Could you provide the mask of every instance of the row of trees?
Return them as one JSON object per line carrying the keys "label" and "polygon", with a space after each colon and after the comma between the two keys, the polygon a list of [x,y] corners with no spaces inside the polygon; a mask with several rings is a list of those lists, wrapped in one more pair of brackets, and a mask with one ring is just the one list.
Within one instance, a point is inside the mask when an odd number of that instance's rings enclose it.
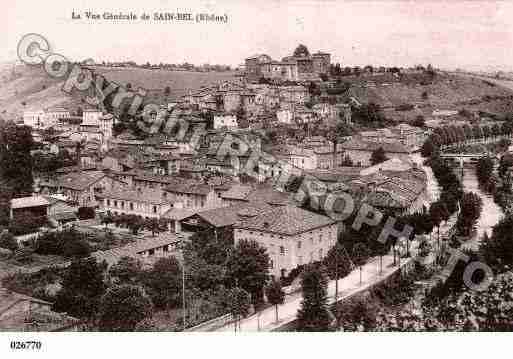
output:
{"label": "row of trees", "polygon": [[151,231],[153,236],[157,233],[166,231],[168,223],[167,221],[162,219],[152,218],[145,219],[140,216],[132,214],[127,215],[127,214],[114,215],[109,212],[101,217],[101,223],[104,224],[106,229],[109,224],[113,224],[117,227],[122,228],[127,228],[135,235],[139,233],[139,231],[146,229],[146,230]]}
{"label": "row of trees", "polygon": [[448,145],[461,143],[469,140],[473,140],[493,138],[500,136],[510,136],[513,131],[513,124],[507,121],[500,125],[497,123],[491,126],[477,124],[473,126],[467,125],[459,126],[453,125],[436,128],[433,133],[425,142],[422,148],[422,155],[425,157],[429,157],[443,145]]}

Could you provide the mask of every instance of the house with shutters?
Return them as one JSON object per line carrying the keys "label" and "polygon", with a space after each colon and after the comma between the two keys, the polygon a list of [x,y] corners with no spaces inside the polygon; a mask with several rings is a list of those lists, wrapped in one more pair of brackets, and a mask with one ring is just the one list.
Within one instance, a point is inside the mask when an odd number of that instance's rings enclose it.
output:
{"label": "house with shutters", "polygon": [[329,249],[334,246],[337,240],[338,230],[337,222],[328,217],[321,215],[293,206],[280,206],[261,214],[247,214],[247,218],[234,225],[234,240],[235,244],[243,240],[254,240],[267,250],[270,257],[270,273],[276,278],[284,277],[293,269],[300,265],[322,260],[326,255]]}

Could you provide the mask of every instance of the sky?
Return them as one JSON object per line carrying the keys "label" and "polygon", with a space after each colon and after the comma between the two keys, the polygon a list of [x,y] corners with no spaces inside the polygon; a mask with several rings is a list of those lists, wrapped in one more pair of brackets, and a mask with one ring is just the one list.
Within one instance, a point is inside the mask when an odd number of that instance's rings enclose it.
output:
{"label": "sky", "polygon": [[[165,0],[78,0],[56,1],[3,0],[0,5],[1,47],[0,62],[16,59],[16,45],[25,33],[40,33],[50,42],[51,50],[73,60],[90,58],[100,61],[118,61],[131,60],[140,63],[204,63],[237,65],[243,63],[245,58],[258,53],[265,53],[278,60],[290,54],[299,43],[303,43],[313,52],[320,50],[332,54],[332,62],[339,62],[343,66],[364,66],[370,64],[377,66],[408,66],[431,63],[435,66],[446,69],[458,68],[489,71],[500,70],[513,71],[513,1],[376,1],[372,2],[358,1],[226,0],[222,1],[208,0],[171,1]],[[101,15],[105,12],[145,14],[152,16],[155,12],[227,14],[228,23],[199,23],[142,21],[71,20],[72,11],[83,14],[88,10]]]}

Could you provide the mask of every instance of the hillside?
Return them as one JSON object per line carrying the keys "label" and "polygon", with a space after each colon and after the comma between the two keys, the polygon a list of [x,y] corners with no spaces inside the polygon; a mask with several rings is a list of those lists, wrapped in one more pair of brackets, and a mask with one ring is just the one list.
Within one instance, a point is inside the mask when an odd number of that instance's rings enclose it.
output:
{"label": "hillside", "polygon": [[[0,64],[0,117],[9,120],[19,120],[24,110],[35,110],[58,106],[64,106],[74,111],[78,106],[84,106],[80,95],[69,96],[61,90],[63,80],[50,78],[41,68],[22,65],[15,65],[11,64]],[[158,70],[153,70],[134,68],[103,68],[97,67],[95,71],[102,74],[109,80],[115,81],[121,85],[131,84],[133,88],[142,87],[149,90],[148,100],[164,104],[166,97],[163,93],[163,89],[168,85],[171,89],[171,96],[180,96],[188,89],[194,89],[221,81],[234,79],[232,72],[212,72],[204,73]]]}
{"label": "hillside", "polygon": [[[410,120],[420,114],[428,117],[435,109],[458,110],[465,108],[471,110],[498,113],[513,113],[513,91],[508,89],[480,79],[466,78],[457,76],[438,74],[431,84],[423,84],[399,81],[388,83],[374,84],[370,86],[353,86],[350,91],[351,95],[363,103],[375,103],[386,109],[387,115],[395,120],[401,121]],[[396,106],[410,104],[418,107],[410,111],[396,111]]]}

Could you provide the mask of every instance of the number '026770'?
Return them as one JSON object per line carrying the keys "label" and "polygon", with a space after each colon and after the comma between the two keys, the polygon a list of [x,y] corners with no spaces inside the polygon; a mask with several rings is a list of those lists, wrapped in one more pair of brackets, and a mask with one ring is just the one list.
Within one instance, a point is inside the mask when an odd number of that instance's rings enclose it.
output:
{"label": "number '026770'", "polygon": [[11,341],[10,344],[10,348],[13,350],[40,350],[43,344],[39,341]]}

